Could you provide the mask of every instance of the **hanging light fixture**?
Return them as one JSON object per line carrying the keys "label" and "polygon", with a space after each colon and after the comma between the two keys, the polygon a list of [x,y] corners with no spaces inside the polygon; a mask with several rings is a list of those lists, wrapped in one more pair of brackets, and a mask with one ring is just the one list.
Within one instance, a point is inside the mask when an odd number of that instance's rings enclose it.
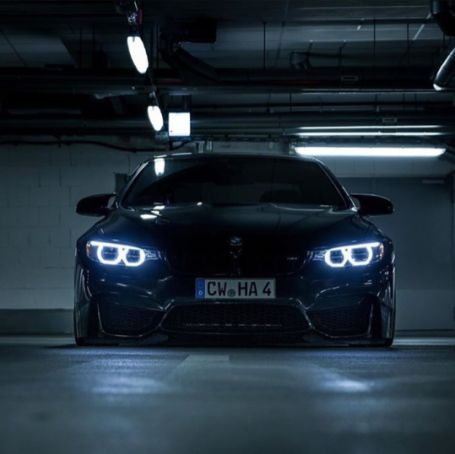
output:
{"label": "hanging light fixture", "polygon": [[121,14],[125,14],[128,22],[129,30],[127,41],[128,50],[132,61],[137,70],[141,74],[145,74],[149,67],[149,62],[147,52],[141,35],[142,30],[143,12],[141,0],[116,0],[116,9]]}
{"label": "hanging light fixture", "polygon": [[152,93],[150,96],[151,100],[149,105],[147,109],[147,114],[151,125],[156,132],[162,131],[164,124],[164,118],[160,107],[157,98],[156,93]]}
{"label": "hanging light fixture", "polygon": [[150,105],[147,109],[147,113],[150,123],[155,131],[158,132],[162,130],[164,125],[164,120],[160,107],[157,105]]}
{"label": "hanging light fixture", "polygon": [[127,44],[130,56],[133,63],[137,70],[140,74],[144,74],[147,72],[149,65],[148,57],[143,40],[139,35],[129,35],[127,38]]}

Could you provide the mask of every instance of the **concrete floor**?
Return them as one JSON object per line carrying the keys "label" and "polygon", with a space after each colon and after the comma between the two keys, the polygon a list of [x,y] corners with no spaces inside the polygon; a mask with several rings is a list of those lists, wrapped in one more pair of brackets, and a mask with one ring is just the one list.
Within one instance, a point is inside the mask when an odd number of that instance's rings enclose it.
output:
{"label": "concrete floor", "polygon": [[192,453],[196,454],[251,453],[359,453],[453,453],[455,444],[455,339],[428,339],[408,338],[398,341],[393,349],[303,348],[213,348],[174,347],[132,348],[74,348],[70,339],[18,338],[0,338],[0,454],[19,453]]}

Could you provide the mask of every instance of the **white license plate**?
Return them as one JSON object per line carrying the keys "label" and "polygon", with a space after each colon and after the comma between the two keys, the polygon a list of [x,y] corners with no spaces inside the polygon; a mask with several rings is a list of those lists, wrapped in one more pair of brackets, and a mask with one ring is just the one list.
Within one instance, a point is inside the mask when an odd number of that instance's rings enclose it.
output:
{"label": "white license plate", "polygon": [[275,299],[275,279],[206,279],[200,278],[196,280],[196,299],[240,299],[244,300],[265,299]]}

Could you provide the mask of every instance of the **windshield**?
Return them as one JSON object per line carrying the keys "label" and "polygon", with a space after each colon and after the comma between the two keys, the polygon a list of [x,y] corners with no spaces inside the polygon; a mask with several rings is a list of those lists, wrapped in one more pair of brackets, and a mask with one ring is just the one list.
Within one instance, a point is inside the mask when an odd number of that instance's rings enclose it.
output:
{"label": "windshield", "polygon": [[152,207],[157,204],[164,205],[173,205],[201,203],[215,205],[251,205],[271,203],[277,204],[345,207],[345,202],[330,178],[317,163],[288,159],[272,158],[226,157],[222,156],[190,159],[178,158],[158,158],[150,162],[137,178],[127,194],[123,204],[129,207],[141,208]]}

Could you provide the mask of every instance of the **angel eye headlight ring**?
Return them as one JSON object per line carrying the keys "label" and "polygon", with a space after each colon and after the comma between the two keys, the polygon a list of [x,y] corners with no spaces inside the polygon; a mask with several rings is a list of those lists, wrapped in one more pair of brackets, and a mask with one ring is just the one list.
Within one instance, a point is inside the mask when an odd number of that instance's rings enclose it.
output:
{"label": "angel eye headlight ring", "polygon": [[110,243],[99,241],[91,241],[87,243],[87,253],[88,257],[104,265],[111,266],[117,266],[122,265],[128,267],[138,267],[144,264],[148,260],[158,260],[158,255],[157,251],[148,250],[137,247],[114,243]]}
{"label": "angel eye headlight ring", "polygon": [[345,246],[327,249],[323,254],[324,260],[327,265],[333,268],[345,268],[348,264],[354,267],[359,267],[366,266],[372,263],[375,258],[382,258],[384,252],[382,243],[376,242],[362,244]]}

